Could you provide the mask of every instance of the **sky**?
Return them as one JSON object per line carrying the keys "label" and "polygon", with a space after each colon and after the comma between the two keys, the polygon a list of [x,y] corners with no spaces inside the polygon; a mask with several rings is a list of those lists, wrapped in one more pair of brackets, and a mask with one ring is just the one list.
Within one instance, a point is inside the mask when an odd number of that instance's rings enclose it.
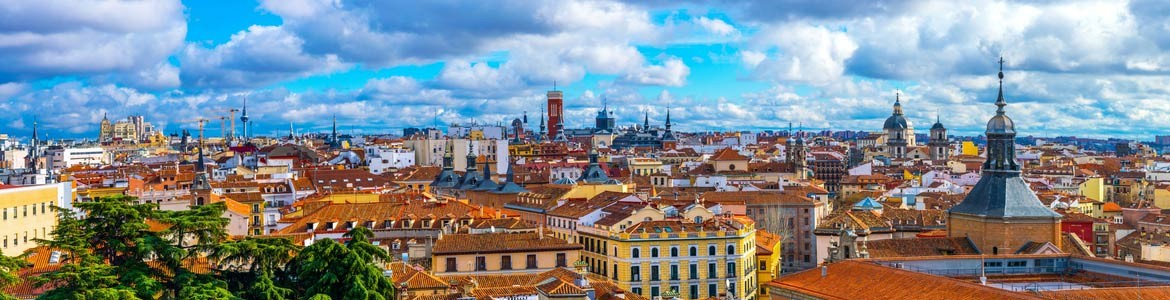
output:
{"label": "sky", "polygon": [[0,0],[0,112],[0,133],[27,137],[35,117],[43,138],[95,138],[103,116],[115,121],[139,114],[167,133],[197,127],[193,119],[212,119],[207,134],[219,134],[219,118],[246,101],[255,131],[264,135],[328,131],[334,115],[341,130],[356,133],[400,133],[402,128],[460,123],[505,123],[526,113],[534,128],[547,91],[555,87],[565,92],[566,122],[571,128],[592,126],[597,110],[606,103],[623,127],[640,122],[646,113],[653,124],[662,124],[669,108],[676,131],[784,130],[790,121],[810,130],[878,130],[899,96],[912,123],[924,133],[937,118],[955,134],[979,134],[994,111],[999,57],[1006,59],[1004,87],[1009,112],[1021,135],[1117,137],[1146,140],[1170,130],[1170,3],[1163,1],[870,1],[786,0],[752,1],[544,1],[202,0],[198,1]]}

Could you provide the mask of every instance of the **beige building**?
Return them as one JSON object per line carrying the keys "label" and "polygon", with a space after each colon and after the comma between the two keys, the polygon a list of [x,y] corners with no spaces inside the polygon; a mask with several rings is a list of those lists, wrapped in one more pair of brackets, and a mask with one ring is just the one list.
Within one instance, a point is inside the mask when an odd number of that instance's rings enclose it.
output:
{"label": "beige building", "polygon": [[13,256],[20,255],[26,250],[37,246],[33,239],[47,238],[57,222],[57,216],[51,207],[55,205],[66,207],[71,207],[71,198],[70,183],[62,183],[28,186],[22,186],[0,185],[0,230],[0,238],[4,238],[0,244],[3,254],[7,256]]}
{"label": "beige building", "polygon": [[438,276],[451,275],[529,273],[533,273],[551,270],[557,268],[568,268],[580,259],[581,245],[568,243],[564,240],[545,236],[539,233],[518,233],[450,234],[442,236],[435,244],[432,253],[432,263],[433,273]]}

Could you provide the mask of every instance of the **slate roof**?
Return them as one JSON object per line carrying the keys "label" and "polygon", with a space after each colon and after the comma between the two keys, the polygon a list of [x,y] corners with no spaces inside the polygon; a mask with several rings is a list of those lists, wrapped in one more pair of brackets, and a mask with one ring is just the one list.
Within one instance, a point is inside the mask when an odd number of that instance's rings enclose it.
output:
{"label": "slate roof", "polygon": [[1033,191],[1029,189],[1027,183],[1020,177],[1018,173],[1008,172],[988,171],[983,174],[979,181],[971,190],[963,201],[950,209],[948,213],[957,213],[978,216],[997,218],[1053,218],[1058,220],[1061,216],[1043,205]]}

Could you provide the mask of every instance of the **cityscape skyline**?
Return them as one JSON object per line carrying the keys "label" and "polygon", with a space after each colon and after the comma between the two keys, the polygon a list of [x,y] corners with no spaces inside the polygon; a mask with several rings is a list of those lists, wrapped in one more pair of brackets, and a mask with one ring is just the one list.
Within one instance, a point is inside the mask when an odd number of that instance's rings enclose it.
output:
{"label": "cityscape skyline", "polygon": [[[166,134],[198,127],[187,119],[216,119],[249,99],[257,134],[287,133],[290,122],[307,132],[326,132],[336,114],[341,127],[360,133],[395,133],[406,127],[445,127],[453,123],[504,123],[523,114],[538,115],[545,91],[556,88],[565,92],[565,121],[569,128],[589,127],[604,100],[621,126],[639,123],[647,112],[652,123],[661,124],[671,104],[676,132],[784,130],[790,121],[815,130],[876,130],[899,93],[909,120],[920,127],[939,118],[955,135],[978,135],[989,112],[979,108],[994,101],[994,61],[1006,56],[1007,90],[1029,121],[1019,124],[1020,135],[1106,137],[1146,140],[1170,130],[1170,125],[1159,121],[1170,109],[1165,49],[1170,36],[1159,30],[1158,3],[1135,1],[1120,5],[1109,2],[1030,3],[998,2],[967,4],[908,2],[825,5],[744,3],[510,2],[479,7],[465,2],[402,6],[384,3],[292,1],[158,1],[147,3],[108,2],[94,11],[141,16],[101,17],[57,1],[42,5],[14,3],[0,34],[28,36],[0,49],[6,63],[0,66],[0,106],[13,113],[0,117],[0,132],[27,137],[34,115],[40,119],[41,132],[55,138],[96,138],[100,119],[143,115]],[[402,11],[410,11],[413,18],[391,19]]]}

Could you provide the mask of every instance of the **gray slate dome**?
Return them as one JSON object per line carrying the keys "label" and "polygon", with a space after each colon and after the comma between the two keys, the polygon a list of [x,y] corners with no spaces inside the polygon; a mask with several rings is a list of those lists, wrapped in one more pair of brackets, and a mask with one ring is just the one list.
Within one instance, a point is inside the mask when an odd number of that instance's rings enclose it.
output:
{"label": "gray slate dome", "polygon": [[909,127],[909,123],[908,122],[903,115],[896,114],[891,116],[887,118],[884,124],[883,129],[905,129]]}
{"label": "gray slate dome", "polygon": [[1003,114],[1000,114],[993,117],[988,121],[986,131],[987,134],[1004,133],[1015,133],[1014,128],[1014,123],[1011,118]]}
{"label": "gray slate dome", "polygon": [[931,128],[932,130],[941,129],[945,129],[944,125],[940,122],[936,122]]}

